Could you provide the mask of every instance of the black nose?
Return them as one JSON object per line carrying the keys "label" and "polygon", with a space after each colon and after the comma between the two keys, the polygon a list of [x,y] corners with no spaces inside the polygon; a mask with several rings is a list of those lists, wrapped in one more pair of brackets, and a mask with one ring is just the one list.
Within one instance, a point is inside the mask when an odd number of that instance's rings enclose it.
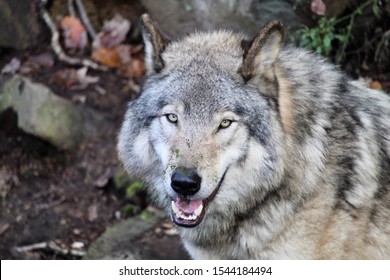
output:
{"label": "black nose", "polygon": [[182,167],[177,167],[171,177],[171,186],[175,192],[176,192],[184,196],[191,195],[193,195],[199,191],[201,183],[201,178],[196,172],[194,169],[189,169]]}

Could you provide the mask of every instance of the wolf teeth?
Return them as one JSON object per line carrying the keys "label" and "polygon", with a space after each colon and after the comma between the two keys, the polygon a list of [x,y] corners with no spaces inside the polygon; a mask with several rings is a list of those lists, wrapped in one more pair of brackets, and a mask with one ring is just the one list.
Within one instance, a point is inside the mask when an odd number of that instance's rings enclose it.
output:
{"label": "wolf teeth", "polygon": [[201,204],[194,212],[195,215],[198,216],[200,215],[203,209],[203,204]]}
{"label": "wolf teeth", "polygon": [[181,212],[179,208],[177,207],[175,202],[173,201],[172,200],[171,205],[172,209],[175,214],[179,214]]}
{"label": "wolf teeth", "polygon": [[200,214],[201,214],[203,209],[203,205],[202,204],[196,209],[192,215],[187,215],[177,207],[176,203],[173,201],[172,200],[171,205],[172,209],[176,216],[177,216],[181,219],[186,220],[196,220]]}

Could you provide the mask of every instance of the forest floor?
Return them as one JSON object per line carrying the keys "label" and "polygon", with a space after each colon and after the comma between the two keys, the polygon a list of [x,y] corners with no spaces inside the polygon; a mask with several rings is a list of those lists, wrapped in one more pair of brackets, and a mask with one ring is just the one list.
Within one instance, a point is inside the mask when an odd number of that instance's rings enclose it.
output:
{"label": "forest floor", "polygon": [[0,115],[0,177],[1,181],[0,222],[0,259],[27,258],[72,258],[76,256],[57,255],[51,250],[44,250],[27,255],[19,254],[16,249],[22,246],[52,241],[61,248],[66,249],[74,248],[85,249],[108,227],[123,218],[123,208],[125,204],[125,190],[117,188],[113,182],[113,176],[121,167],[117,159],[116,146],[117,133],[128,101],[136,94],[127,88],[128,80],[120,77],[111,72],[97,72],[92,74],[99,77],[99,87],[105,91],[104,95],[90,87],[82,91],[65,91],[48,82],[56,69],[51,69],[45,73],[36,73],[35,80],[39,82],[45,81],[55,92],[71,100],[84,100],[84,105],[94,109],[105,116],[107,120],[106,130],[100,137],[89,139],[81,144],[77,149],[69,151],[61,151],[45,141],[25,133],[17,128],[17,115],[10,110]]}

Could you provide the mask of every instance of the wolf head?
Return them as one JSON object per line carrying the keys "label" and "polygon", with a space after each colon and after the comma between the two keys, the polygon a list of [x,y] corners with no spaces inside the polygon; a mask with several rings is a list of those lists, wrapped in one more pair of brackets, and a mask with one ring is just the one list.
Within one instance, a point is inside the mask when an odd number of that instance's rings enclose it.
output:
{"label": "wolf head", "polygon": [[168,210],[174,222],[179,226],[193,227],[205,222],[215,214],[223,215],[227,207],[235,208],[241,207],[238,198],[248,196],[247,201],[256,201],[278,185],[283,171],[283,129],[277,111],[278,84],[275,77],[275,66],[278,62],[278,56],[282,39],[282,25],[278,22],[271,22],[261,29],[254,39],[247,41],[244,35],[225,31],[192,34],[176,42],[170,41],[148,15],[144,15],[141,20],[145,45],[145,57],[148,75],[140,95],[135,101],[130,102],[119,137],[118,146],[119,156],[130,175],[141,178],[150,186],[153,197]]}

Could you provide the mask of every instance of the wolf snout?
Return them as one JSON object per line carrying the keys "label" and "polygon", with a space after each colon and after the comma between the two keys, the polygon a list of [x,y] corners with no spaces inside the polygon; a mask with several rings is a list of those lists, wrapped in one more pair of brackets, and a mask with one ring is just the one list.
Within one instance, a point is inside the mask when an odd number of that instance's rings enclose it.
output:
{"label": "wolf snout", "polygon": [[193,195],[197,193],[200,189],[201,183],[201,178],[196,172],[194,169],[190,169],[182,167],[177,167],[179,168],[176,168],[171,177],[171,186],[172,188],[175,192],[184,196]]}

